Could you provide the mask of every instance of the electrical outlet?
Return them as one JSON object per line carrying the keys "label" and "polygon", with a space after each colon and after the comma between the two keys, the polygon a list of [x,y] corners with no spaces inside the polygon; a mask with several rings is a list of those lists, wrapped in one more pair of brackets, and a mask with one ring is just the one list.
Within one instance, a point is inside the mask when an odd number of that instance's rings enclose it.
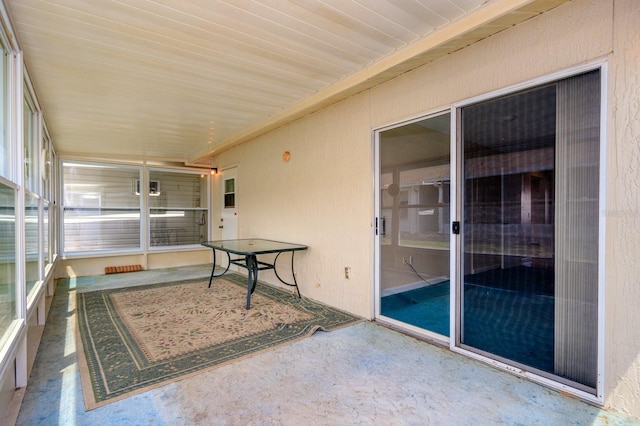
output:
{"label": "electrical outlet", "polygon": [[408,264],[412,266],[413,264],[413,256],[409,256],[409,259]]}
{"label": "electrical outlet", "polygon": [[351,273],[351,268],[349,267],[345,267],[344,269],[345,279],[350,279]]}

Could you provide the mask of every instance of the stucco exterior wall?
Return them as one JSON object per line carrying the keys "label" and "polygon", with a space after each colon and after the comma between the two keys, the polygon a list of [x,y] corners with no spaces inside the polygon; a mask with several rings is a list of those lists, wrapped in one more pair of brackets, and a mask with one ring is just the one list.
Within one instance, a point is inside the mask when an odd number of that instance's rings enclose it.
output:
{"label": "stucco exterior wall", "polygon": [[[239,237],[263,237],[308,244],[310,249],[297,257],[297,273],[302,293],[306,296],[350,311],[368,318],[373,317],[374,248],[373,223],[374,215],[372,129],[409,117],[443,108],[471,97],[525,82],[595,61],[606,61],[608,69],[608,93],[606,187],[605,391],[605,404],[640,417],[640,313],[640,263],[637,255],[640,251],[640,192],[639,165],[640,33],[636,24],[640,18],[640,3],[635,0],[575,0],[558,8],[399,77],[217,156],[215,162],[218,167],[238,165]],[[212,209],[215,224],[221,208],[219,202]],[[291,161],[282,162],[282,151],[291,151]],[[352,279],[344,279],[344,267],[351,267]],[[260,277],[274,283],[273,277],[266,274]]]}
{"label": "stucco exterior wall", "polygon": [[640,3],[633,0],[616,0],[614,4],[613,43],[613,53],[609,59],[609,80],[607,144],[606,229],[606,281],[605,335],[606,355],[605,370],[607,403],[619,410],[640,417],[640,320],[640,26]]}
{"label": "stucco exterior wall", "polygon": [[[368,115],[368,94],[352,98],[281,128],[255,141],[223,154],[216,160],[220,166],[238,164],[237,195],[239,238],[267,238],[309,245],[308,251],[295,253],[295,265],[301,292],[306,296],[370,318],[372,299],[372,259],[371,248],[373,243],[372,208],[373,203],[371,138]],[[276,283],[272,271],[259,274],[261,279]],[[345,279],[344,267],[351,267],[351,279]],[[290,151],[290,161],[284,162],[282,158],[283,151]],[[211,211],[220,215],[219,203]],[[219,223],[219,216],[211,221]]]}

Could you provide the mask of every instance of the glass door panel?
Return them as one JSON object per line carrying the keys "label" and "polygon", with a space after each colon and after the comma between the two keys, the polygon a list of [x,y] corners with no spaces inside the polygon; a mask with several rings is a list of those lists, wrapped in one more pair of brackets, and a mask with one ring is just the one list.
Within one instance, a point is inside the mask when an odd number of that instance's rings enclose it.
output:
{"label": "glass door panel", "polygon": [[553,376],[589,391],[595,389],[597,376],[598,179],[600,118],[599,70],[586,74],[465,107],[461,109],[462,173],[462,281],[460,285],[459,343],[462,347],[539,374]]}
{"label": "glass door panel", "polygon": [[449,230],[450,214],[449,205],[450,183],[450,114],[446,113],[379,132],[380,169],[378,226],[380,262],[380,314],[384,317],[444,336],[449,336],[450,311],[449,306],[450,281],[449,268]]}

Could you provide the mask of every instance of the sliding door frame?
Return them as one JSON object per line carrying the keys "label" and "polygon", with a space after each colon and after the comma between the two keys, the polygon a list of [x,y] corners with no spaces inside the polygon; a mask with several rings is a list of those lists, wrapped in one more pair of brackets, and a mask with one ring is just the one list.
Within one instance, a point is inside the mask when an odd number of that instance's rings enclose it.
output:
{"label": "sliding door frame", "polygon": [[[374,239],[373,262],[374,268],[373,275],[374,279],[373,304],[374,319],[384,324],[394,328],[441,345],[449,345],[450,337],[444,336],[428,330],[381,315],[382,280],[381,267],[382,262],[381,237],[383,224],[380,215],[382,205],[380,180],[383,173],[381,168],[380,139],[380,134],[385,131],[450,113],[455,110],[450,106],[446,106],[429,110],[373,129],[372,134],[373,165],[374,217]],[[453,167],[451,168],[450,181],[450,188],[454,185]],[[453,213],[453,199],[450,199],[450,217]],[[450,279],[450,299],[454,282]],[[450,160],[453,161],[453,152],[450,147]],[[449,257],[454,252],[449,249]],[[453,270],[449,270],[450,275]]]}
{"label": "sliding door frame", "polygon": [[[451,287],[450,349],[456,352],[549,387],[575,395],[585,400],[600,404],[604,403],[605,362],[604,358],[605,350],[604,314],[605,298],[605,258],[606,166],[607,127],[606,123],[607,109],[607,65],[605,60],[598,60],[478,96],[452,104],[451,115],[451,222],[458,222],[460,226],[460,234],[451,233],[451,252],[450,261]],[[464,224],[462,220],[463,189],[461,184],[463,181],[461,128],[461,112],[464,107],[537,86],[596,70],[600,71],[601,102],[600,107],[599,185],[598,250],[598,279],[597,370],[596,394],[593,394],[549,378],[461,347],[461,333],[462,303],[461,296],[463,288],[462,269],[463,249],[461,239],[464,234]]]}

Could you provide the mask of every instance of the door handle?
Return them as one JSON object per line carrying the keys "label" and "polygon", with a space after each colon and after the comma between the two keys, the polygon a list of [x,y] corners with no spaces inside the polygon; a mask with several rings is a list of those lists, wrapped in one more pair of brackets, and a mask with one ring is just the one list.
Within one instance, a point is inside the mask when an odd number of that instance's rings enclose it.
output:
{"label": "door handle", "polygon": [[218,227],[221,229],[223,229],[223,226],[221,225]]}
{"label": "door handle", "polygon": [[454,234],[460,234],[460,222],[458,221],[453,221],[452,223],[452,227],[451,232]]}

